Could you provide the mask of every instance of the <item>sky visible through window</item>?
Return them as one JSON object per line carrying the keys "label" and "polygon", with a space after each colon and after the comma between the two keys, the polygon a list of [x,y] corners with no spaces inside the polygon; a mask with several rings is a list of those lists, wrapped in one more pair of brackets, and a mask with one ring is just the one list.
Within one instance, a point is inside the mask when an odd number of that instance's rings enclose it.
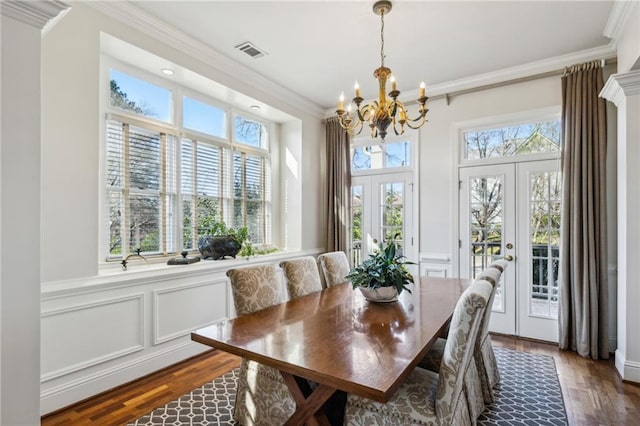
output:
{"label": "sky visible through window", "polygon": [[[111,92],[111,103],[112,107],[142,115],[170,123],[173,122],[172,92],[170,90],[131,76],[112,68],[110,72]],[[220,108],[197,100],[187,96],[182,96],[182,127],[202,133],[225,139],[229,139],[227,112],[225,108]],[[243,144],[267,150],[268,129],[264,124],[249,118],[239,115],[235,115],[233,124],[234,128],[234,141]]]}
{"label": "sky visible through window", "polygon": [[[134,102],[139,109],[138,113],[166,122],[172,122],[172,103],[171,92],[167,89],[161,87],[133,77],[113,69],[110,69],[110,80],[115,81],[121,92],[125,93],[127,101]],[[118,105],[114,105],[112,96],[112,105],[118,107]],[[121,108],[125,110],[131,108]]]}
{"label": "sky visible through window", "polygon": [[544,121],[486,129],[465,131],[463,135],[466,146],[466,159],[475,159],[491,158],[560,151],[560,119]]}
{"label": "sky visible through window", "polygon": [[401,141],[399,142],[387,143],[383,145],[376,145],[361,147],[354,147],[352,154],[352,171],[387,168],[404,167],[410,165],[410,143],[407,141]]}
{"label": "sky visible through window", "polygon": [[204,133],[222,138],[226,138],[226,114],[224,110],[220,109],[185,96],[183,99],[183,123],[184,127]]}

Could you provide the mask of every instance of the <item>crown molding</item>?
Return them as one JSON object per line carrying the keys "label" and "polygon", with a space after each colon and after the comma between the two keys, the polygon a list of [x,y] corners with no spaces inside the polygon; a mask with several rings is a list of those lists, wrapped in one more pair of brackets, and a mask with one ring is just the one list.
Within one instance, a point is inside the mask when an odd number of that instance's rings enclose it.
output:
{"label": "crown molding", "polygon": [[[589,61],[616,58],[616,52],[613,41],[606,45],[567,54],[525,64],[515,66],[447,82],[427,86],[427,94],[432,101],[438,98],[447,98],[453,95],[480,90],[540,76],[545,75],[560,74],[565,67]],[[409,98],[410,95],[400,96],[400,100],[406,104],[416,101]],[[335,111],[330,109],[325,111],[325,117],[335,115]]]}
{"label": "crown molding", "polygon": [[320,106],[306,98],[246,67],[200,41],[173,27],[169,24],[147,14],[143,11],[130,3],[121,1],[92,1],[85,4],[106,15],[143,33],[183,53],[236,80],[240,80],[252,86],[257,90],[262,91],[283,101],[295,109],[301,110],[315,117],[320,118],[324,117],[324,110]]}
{"label": "crown molding", "polygon": [[630,96],[640,94],[640,71],[633,71],[625,73],[611,75],[604,86],[599,95],[600,96],[614,103],[618,108],[623,100]]}
{"label": "crown molding", "polygon": [[430,96],[449,95],[459,92],[475,89],[516,80],[528,78],[544,74],[561,72],[564,67],[570,66],[576,64],[594,60],[608,59],[616,57],[616,52],[612,42],[606,45],[532,62],[478,75],[430,86],[428,90]]}
{"label": "crown molding", "polygon": [[[628,19],[631,15],[633,9],[638,3],[635,1],[630,1],[616,0],[611,11],[602,34],[606,37],[611,39],[615,42],[620,36]],[[638,12],[640,14],[640,8]]]}
{"label": "crown molding", "polygon": [[69,9],[70,6],[58,0],[34,1],[6,0],[2,0],[0,7],[0,13],[4,16],[6,16],[41,30],[46,26],[49,21],[56,17],[62,12]]}

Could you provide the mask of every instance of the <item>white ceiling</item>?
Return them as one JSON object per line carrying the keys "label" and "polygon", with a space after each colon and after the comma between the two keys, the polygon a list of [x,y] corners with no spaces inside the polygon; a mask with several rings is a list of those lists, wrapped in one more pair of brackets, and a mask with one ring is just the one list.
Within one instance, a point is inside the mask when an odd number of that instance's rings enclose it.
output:
{"label": "white ceiling", "polygon": [[[333,108],[341,91],[349,98],[353,96],[353,82],[358,79],[365,99],[376,96],[377,88],[372,73],[380,64],[380,18],[371,11],[373,1],[146,1],[134,2],[136,6],[271,80],[288,88],[324,108]],[[609,41],[602,34],[614,1],[396,1],[390,14],[385,17],[385,65],[392,69],[401,91],[417,91],[420,81],[426,81],[429,96],[429,86],[607,45]],[[233,47],[248,40],[268,53],[264,57],[253,59]]]}

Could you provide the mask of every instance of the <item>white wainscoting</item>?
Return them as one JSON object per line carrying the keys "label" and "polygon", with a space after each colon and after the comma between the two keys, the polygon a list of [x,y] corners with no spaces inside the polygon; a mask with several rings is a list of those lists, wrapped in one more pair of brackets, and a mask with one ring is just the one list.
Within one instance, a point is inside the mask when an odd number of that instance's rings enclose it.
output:
{"label": "white wainscoting", "polygon": [[420,275],[430,277],[452,277],[452,270],[451,257],[449,254],[429,253],[420,253],[419,259]]}
{"label": "white wainscoting", "polygon": [[209,280],[183,286],[154,291],[154,337],[153,344],[156,345],[187,335],[193,330],[212,324],[228,317],[229,286],[225,278],[214,281]]}
{"label": "white wainscoting", "polygon": [[[206,346],[190,341],[191,331],[235,316],[226,270],[231,268],[266,263],[278,264],[281,260],[306,255],[316,256],[321,250],[310,250],[305,252],[283,253],[246,260],[204,261],[193,265],[183,266],[143,268],[122,273],[65,282],[47,283],[43,285],[41,301],[42,339],[41,366],[41,414],[45,414],[118,386],[210,349]],[[287,297],[284,281],[280,272],[283,300]]]}
{"label": "white wainscoting", "polygon": [[43,354],[41,366],[41,382],[45,382],[70,373],[109,361],[144,349],[144,319],[143,293],[119,298],[108,298],[103,300],[42,312],[41,319],[41,350]]}

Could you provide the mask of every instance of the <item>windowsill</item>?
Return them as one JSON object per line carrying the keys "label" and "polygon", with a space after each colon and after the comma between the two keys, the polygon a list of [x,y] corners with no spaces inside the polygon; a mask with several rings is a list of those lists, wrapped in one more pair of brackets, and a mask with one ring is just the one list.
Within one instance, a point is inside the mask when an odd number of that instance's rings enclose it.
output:
{"label": "windowsill", "polygon": [[280,252],[248,258],[244,258],[213,260],[209,259],[187,265],[166,265],[167,259],[151,259],[148,264],[141,260],[132,259],[129,263],[127,271],[123,271],[120,262],[115,262],[101,265],[99,275],[91,277],[44,283],[42,284],[41,293],[42,298],[53,298],[94,292],[109,289],[151,284],[157,282],[225,271],[232,268],[267,263],[278,263],[283,260],[296,257],[321,254],[323,249],[304,250]]}

